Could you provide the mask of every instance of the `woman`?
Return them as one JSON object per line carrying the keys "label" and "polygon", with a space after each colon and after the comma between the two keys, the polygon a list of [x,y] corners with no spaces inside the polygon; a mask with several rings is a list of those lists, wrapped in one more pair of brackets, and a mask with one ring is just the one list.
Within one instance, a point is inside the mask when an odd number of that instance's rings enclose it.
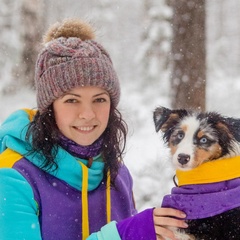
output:
{"label": "woman", "polygon": [[67,19],[60,23],[56,23],[49,29],[44,38],[45,45],[39,54],[36,65],[35,82],[37,93],[37,110],[22,109],[12,114],[2,125],[0,129],[1,149],[0,162],[1,166],[0,173],[1,182],[0,189],[0,224],[1,228],[0,239],[26,239],[37,240],[86,239],[90,240],[127,239],[162,239],[166,238],[175,239],[173,234],[167,226],[186,227],[184,220],[185,214],[177,210],[162,208],[148,209],[140,213],[136,213],[132,192],[132,178],[122,159],[122,154],[124,150],[127,131],[127,127],[117,108],[120,97],[120,88],[118,79],[109,55],[101,45],[93,40],[94,32],[91,26],[86,23],[76,19]]}

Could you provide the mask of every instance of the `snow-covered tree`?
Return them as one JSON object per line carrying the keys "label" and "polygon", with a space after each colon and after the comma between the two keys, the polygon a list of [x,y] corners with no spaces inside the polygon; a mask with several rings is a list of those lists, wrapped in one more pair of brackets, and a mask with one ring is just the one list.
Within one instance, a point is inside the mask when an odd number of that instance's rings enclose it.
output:
{"label": "snow-covered tree", "polygon": [[10,0],[0,0],[0,37],[0,56],[1,54],[0,63],[0,80],[1,78],[0,93],[8,87],[10,88],[11,86],[10,82],[12,81],[11,73],[14,66],[17,64],[19,56],[19,48],[21,48],[20,36],[18,32],[20,16],[19,10],[20,6],[20,1]]}
{"label": "snow-covered tree", "polygon": [[[169,78],[169,53],[171,49],[172,29],[171,30],[170,20],[172,16],[172,9],[166,4],[166,0],[145,0],[144,3],[143,10],[142,37],[142,41],[137,54],[136,58],[140,66],[139,65],[141,76],[140,85],[145,91],[147,87],[158,91],[163,88],[167,90]],[[152,96],[152,93],[149,94]]]}

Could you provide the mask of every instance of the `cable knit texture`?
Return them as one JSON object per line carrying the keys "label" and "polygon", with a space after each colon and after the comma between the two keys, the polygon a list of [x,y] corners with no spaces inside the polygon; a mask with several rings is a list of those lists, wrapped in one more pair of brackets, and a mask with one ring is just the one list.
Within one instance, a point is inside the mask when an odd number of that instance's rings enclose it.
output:
{"label": "cable knit texture", "polygon": [[98,43],[91,38],[83,40],[81,38],[81,30],[83,35],[85,30],[83,22],[78,22],[71,28],[66,27],[66,31],[63,30],[67,22],[63,22],[58,28],[61,28],[60,37],[56,38],[45,44],[45,46],[39,54],[38,57],[35,69],[35,82],[37,93],[37,103],[40,113],[44,112],[52,102],[66,92],[76,87],[91,86],[99,87],[105,89],[110,95],[112,103],[115,107],[118,103],[120,98],[120,87],[118,78],[109,55],[105,49]]}

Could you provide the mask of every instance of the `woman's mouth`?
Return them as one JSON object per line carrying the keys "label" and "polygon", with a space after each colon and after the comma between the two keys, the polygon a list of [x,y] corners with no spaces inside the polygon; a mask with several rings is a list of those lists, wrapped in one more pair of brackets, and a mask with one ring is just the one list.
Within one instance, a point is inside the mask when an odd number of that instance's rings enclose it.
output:
{"label": "woman's mouth", "polygon": [[73,127],[76,129],[82,132],[88,132],[92,131],[95,127],[96,126],[84,126],[80,127]]}

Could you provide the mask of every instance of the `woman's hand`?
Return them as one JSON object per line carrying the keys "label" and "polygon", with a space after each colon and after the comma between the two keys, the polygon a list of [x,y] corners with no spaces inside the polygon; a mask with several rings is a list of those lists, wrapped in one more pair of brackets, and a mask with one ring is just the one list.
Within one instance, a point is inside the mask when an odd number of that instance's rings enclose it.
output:
{"label": "woman's hand", "polygon": [[[189,227],[188,226],[183,219],[182,221],[181,218],[185,218],[186,214],[178,210],[170,208],[155,208],[153,212],[153,216],[155,231],[157,236],[157,240],[162,240],[167,239],[176,240],[173,231],[171,231],[169,227],[185,228]],[[181,219],[176,219],[179,218]]]}

